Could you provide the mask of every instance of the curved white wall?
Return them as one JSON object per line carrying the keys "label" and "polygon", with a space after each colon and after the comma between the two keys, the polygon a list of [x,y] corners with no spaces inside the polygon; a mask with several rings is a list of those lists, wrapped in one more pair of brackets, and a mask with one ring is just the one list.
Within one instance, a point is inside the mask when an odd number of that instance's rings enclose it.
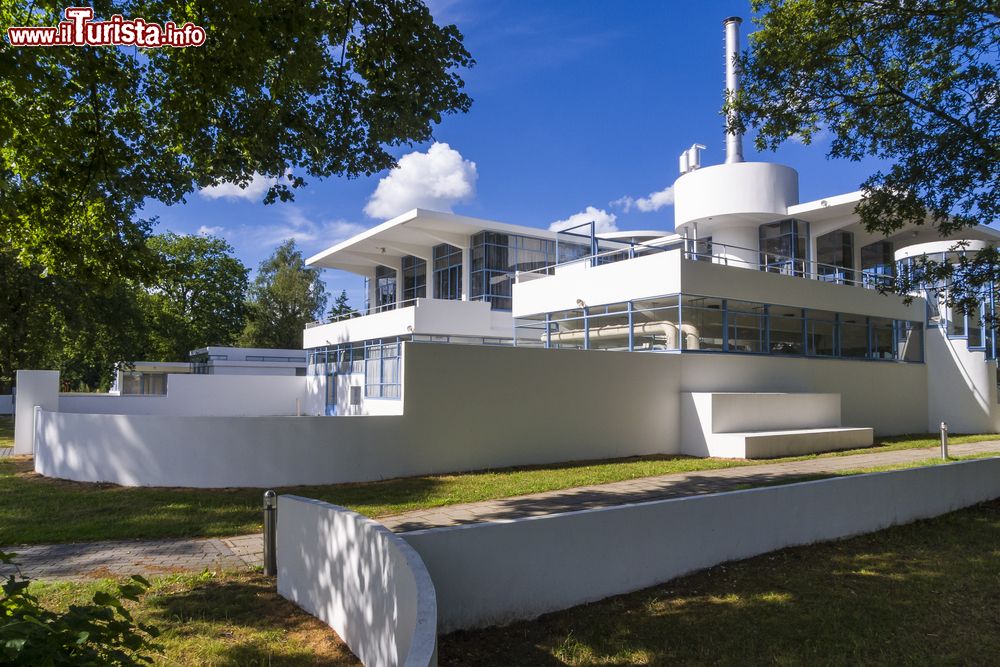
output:
{"label": "curved white wall", "polygon": [[728,215],[746,215],[763,214],[786,215],[788,206],[798,203],[798,173],[793,169],[783,165],[760,162],[742,162],[711,166],[695,170],[679,177],[674,184],[674,195],[675,229],[690,222]]}
{"label": "curved white wall", "polygon": [[411,546],[380,524],[342,507],[319,501],[290,495],[278,497],[277,542],[277,589],[280,594],[330,625],[367,667],[428,667],[436,664],[437,607],[434,586],[422,561]]}

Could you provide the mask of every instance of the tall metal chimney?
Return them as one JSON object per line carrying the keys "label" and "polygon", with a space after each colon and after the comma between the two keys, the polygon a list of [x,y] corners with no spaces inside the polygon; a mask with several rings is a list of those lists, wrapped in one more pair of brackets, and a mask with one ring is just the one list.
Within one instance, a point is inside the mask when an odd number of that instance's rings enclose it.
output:
{"label": "tall metal chimney", "polygon": [[[730,17],[724,20],[725,37],[726,77],[726,93],[736,94],[740,89],[740,74],[737,60],[740,50],[739,26],[742,22],[741,17]],[[742,133],[731,133],[727,131],[726,142],[726,164],[743,162]],[[731,110],[727,112],[727,123],[730,123],[736,119],[735,111]]]}

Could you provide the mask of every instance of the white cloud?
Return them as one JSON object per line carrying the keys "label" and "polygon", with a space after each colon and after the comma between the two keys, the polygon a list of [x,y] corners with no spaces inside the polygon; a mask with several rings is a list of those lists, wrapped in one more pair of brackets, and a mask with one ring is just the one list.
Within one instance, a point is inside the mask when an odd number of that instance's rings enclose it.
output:
{"label": "white cloud", "polygon": [[201,225],[198,229],[196,233],[200,236],[220,236],[224,230],[224,227],[220,226],[211,226]]}
{"label": "white cloud", "polygon": [[260,174],[254,174],[251,180],[243,187],[234,183],[222,183],[218,185],[205,187],[200,190],[201,196],[211,199],[225,198],[230,199],[241,199],[249,201],[260,201],[269,188],[275,183],[276,179],[268,178]]}
{"label": "white cloud", "polygon": [[674,193],[673,186],[668,186],[662,190],[650,193],[647,197],[641,197],[637,199],[630,196],[624,196],[609,203],[610,206],[621,208],[627,214],[633,207],[642,212],[654,212],[674,203]]}
{"label": "white cloud", "polygon": [[643,212],[650,212],[657,211],[666,206],[674,204],[674,191],[673,186],[669,186],[664,189],[656,192],[651,193],[646,197],[635,200],[634,204],[637,209]]}
{"label": "white cloud", "polygon": [[[559,231],[574,227],[583,224],[592,222],[595,223],[595,233],[619,231],[615,223],[617,216],[602,209],[598,209],[593,206],[587,206],[585,210],[572,215],[565,219],[556,221],[550,224],[549,230],[554,231]],[[587,232],[582,227],[579,231],[582,233]]]}
{"label": "white cloud", "polygon": [[290,238],[294,239],[300,246],[309,247],[315,245],[326,247],[336,244],[367,229],[366,226],[341,219],[316,221],[307,216],[301,209],[290,205],[283,205],[279,210],[282,221],[274,224],[256,226],[251,229],[251,233],[258,244],[262,246],[274,246]]}
{"label": "white cloud", "polygon": [[445,143],[435,143],[425,153],[415,152],[404,155],[386,177],[382,178],[363,211],[370,217],[389,219],[414,208],[424,208],[449,212],[456,203],[468,200],[475,196],[475,184],[478,176],[475,163],[464,159],[461,154]]}

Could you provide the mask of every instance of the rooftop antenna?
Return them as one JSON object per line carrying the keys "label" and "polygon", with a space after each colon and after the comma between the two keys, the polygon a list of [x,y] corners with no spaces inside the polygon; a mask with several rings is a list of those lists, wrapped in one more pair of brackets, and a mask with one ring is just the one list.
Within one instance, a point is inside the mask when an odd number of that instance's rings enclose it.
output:
{"label": "rooftop antenna", "polygon": [[[738,58],[740,47],[739,27],[742,22],[741,17],[729,17],[724,20],[725,35],[726,79],[726,90],[727,96],[735,95],[740,89],[740,76]],[[742,134],[727,131],[726,142],[726,164],[743,162]],[[727,113],[727,124],[732,124],[736,119],[736,112],[731,109]]]}

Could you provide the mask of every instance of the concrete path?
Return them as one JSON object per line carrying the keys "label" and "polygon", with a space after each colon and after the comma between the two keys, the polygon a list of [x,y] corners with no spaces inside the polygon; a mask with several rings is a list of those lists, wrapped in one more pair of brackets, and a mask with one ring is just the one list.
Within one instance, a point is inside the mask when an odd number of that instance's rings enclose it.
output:
{"label": "concrete path", "polygon": [[[666,475],[474,503],[454,505],[379,518],[380,522],[397,532],[493,521],[725,491],[850,470],[918,461],[937,456],[938,449],[918,449],[813,459],[797,462],[775,463]],[[138,574],[146,575],[259,566],[262,562],[262,535],[254,534],[222,539],[190,539],[80,543],[18,547],[0,547],[2,551],[15,552],[23,574],[38,579],[81,579]],[[957,456],[981,453],[1000,453],[1000,440],[951,446],[950,454]],[[0,576],[6,576],[13,569],[0,565]]]}

